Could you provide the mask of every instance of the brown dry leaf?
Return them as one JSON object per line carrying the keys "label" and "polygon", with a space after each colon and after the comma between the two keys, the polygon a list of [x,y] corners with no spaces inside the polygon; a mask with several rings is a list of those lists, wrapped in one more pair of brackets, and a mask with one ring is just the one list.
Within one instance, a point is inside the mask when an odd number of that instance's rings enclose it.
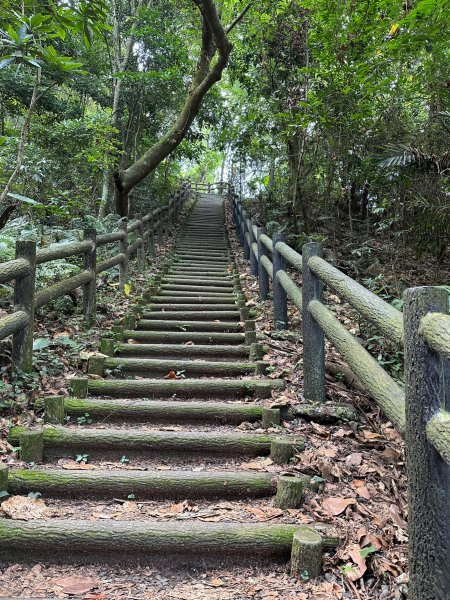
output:
{"label": "brown dry leaf", "polygon": [[259,460],[255,460],[244,463],[241,463],[240,467],[244,469],[255,470],[263,470],[267,467],[273,464],[273,461],[269,458],[265,458],[267,459]]}
{"label": "brown dry leaf", "polygon": [[11,519],[19,520],[46,519],[53,516],[53,511],[47,506],[43,500],[36,498],[20,496],[12,496],[1,503],[1,510]]}
{"label": "brown dry leaf", "polygon": [[367,430],[363,430],[362,433],[363,437],[368,440],[372,440],[381,438],[382,437],[380,434]]}
{"label": "brown dry leaf", "polygon": [[97,582],[92,579],[83,578],[77,577],[71,577],[55,581],[54,584],[62,588],[63,592],[70,595],[79,595],[84,594],[99,586],[98,585]]}
{"label": "brown dry leaf", "polygon": [[71,460],[61,465],[63,469],[70,470],[91,470],[95,469],[95,466],[91,464],[83,462],[83,461],[78,462],[74,460]]}
{"label": "brown dry leaf", "polygon": [[172,370],[168,372],[168,374],[164,377],[167,379],[177,379],[177,376],[175,371]]}
{"label": "brown dry leaf", "polygon": [[187,500],[184,500],[183,502],[175,504],[170,505],[170,512],[178,514],[186,511],[193,512],[197,512],[198,510],[198,506],[193,503]]}
{"label": "brown dry leaf", "polygon": [[366,486],[362,486],[356,489],[356,493],[363,498],[370,501],[371,495],[367,487]]}
{"label": "brown dry leaf", "polygon": [[329,497],[324,499],[322,503],[322,507],[332,516],[336,516],[340,514],[345,511],[348,506],[355,504],[355,499],[351,498],[333,497]]}
{"label": "brown dry leaf", "polygon": [[407,525],[405,521],[400,514],[400,511],[398,506],[394,504],[392,504],[389,509],[389,515],[394,523],[400,528],[400,529],[405,530],[407,529]]}
{"label": "brown dry leaf", "polygon": [[362,453],[352,453],[346,457],[345,462],[347,465],[358,466],[361,464],[363,456]]}
{"label": "brown dry leaf", "polygon": [[184,344],[187,346],[193,346],[196,344],[192,341],[188,341]]}
{"label": "brown dry leaf", "polygon": [[209,583],[208,581],[208,585],[211,585],[215,587],[219,587],[224,585],[224,582],[219,578],[213,578]]}
{"label": "brown dry leaf", "polygon": [[97,351],[81,351],[79,354],[79,358],[82,360],[88,360],[92,357],[103,357],[108,358],[108,355],[102,353]]}
{"label": "brown dry leaf", "polygon": [[245,304],[245,306],[249,307],[250,306],[255,306],[256,304],[255,300],[252,299],[248,300]]}
{"label": "brown dry leaf", "polygon": [[327,457],[332,458],[336,457],[338,453],[336,449],[332,448],[321,448],[320,450],[320,454]]}
{"label": "brown dry leaf", "polygon": [[369,546],[373,546],[377,551],[384,547],[388,547],[389,544],[381,538],[374,534],[370,533],[364,536],[360,542],[361,547]]}
{"label": "brown dry leaf", "polygon": [[284,511],[281,509],[266,507],[268,508],[261,509],[254,507],[250,507],[245,510],[250,513],[255,515],[259,521],[264,522],[262,521],[267,521],[278,517],[283,515]]}
{"label": "brown dry leaf", "polygon": [[357,566],[357,568],[347,572],[345,574],[348,579],[353,582],[359,579],[363,576],[367,569],[365,558],[361,554],[361,549],[359,545],[355,544],[351,544],[346,550],[346,553]]}

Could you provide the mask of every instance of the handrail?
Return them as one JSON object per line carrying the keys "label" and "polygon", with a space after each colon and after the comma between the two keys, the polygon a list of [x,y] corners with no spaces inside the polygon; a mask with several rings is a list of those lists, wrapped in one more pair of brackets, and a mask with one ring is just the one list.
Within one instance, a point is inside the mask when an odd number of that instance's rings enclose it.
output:
{"label": "handrail", "polygon": [[15,279],[24,277],[29,274],[30,270],[30,265],[29,261],[23,258],[19,258],[0,264],[0,283],[6,283],[10,281]]}
{"label": "handrail", "polygon": [[435,351],[448,359],[450,358],[450,316],[439,313],[428,313],[421,321],[420,331],[430,347]]}
{"label": "handrail", "polygon": [[277,252],[292,266],[296,268],[301,272],[302,266],[302,256],[284,242],[278,242],[275,247]]}
{"label": "handrail", "polygon": [[73,242],[54,245],[42,249],[38,249],[36,253],[36,263],[37,265],[64,258],[75,256],[92,252],[96,246],[90,241],[83,241],[81,242]]}
{"label": "handrail", "polygon": [[336,347],[344,359],[385,413],[402,434],[405,430],[405,401],[403,391],[379,364],[357,340],[323,304],[317,300],[311,300],[308,306],[308,310],[330,340]]}
{"label": "handrail", "polygon": [[308,266],[318,277],[340,296],[346,300],[361,314],[370,321],[379,327],[384,334],[391,340],[403,345],[403,322],[402,313],[367,289],[318,256],[315,256],[309,259]]}
{"label": "handrail", "polygon": [[[0,340],[13,335],[13,346],[12,359],[17,368],[27,371],[32,370],[32,347],[34,323],[34,311],[54,300],[78,288],[83,287],[83,307],[85,323],[89,326],[94,323],[96,308],[96,275],[115,267],[119,266],[119,278],[120,286],[128,282],[128,261],[137,252],[138,268],[142,270],[145,266],[145,246],[148,246],[149,256],[154,256],[155,238],[159,246],[174,224],[185,201],[191,194],[190,183],[184,183],[178,193],[168,201],[166,205],[152,210],[144,216],[139,215],[129,224],[125,218],[119,223],[117,231],[98,235],[94,229],[85,229],[83,241],[55,244],[45,248],[36,248],[36,242],[17,241],[16,246],[16,258],[0,264],[0,284],[15,281],[15,312],[0,319]],[[77,256],[83,256],[83,270],[75,275],[50,285],[44,289],[37,291],[35,286],[36,266],[52,261]],[[110,243],[118,243],[118,250],[113,256],[97,262],[97,249]],[[131,244],[128,238],[131,234]]]}
{"label": "handrail", "polygon": [[[448,498],[450,475],[450,319],[448,313],[448,292],[440,287],[419,287],[405,290],[403,314],[392,306],[324,260],[322,244],[314,242],[303,245],[301,255],[285,243],[282,234],[277,234],[271,239],[249,219],[239,200],[233,195],[233,214],[236,230],[246,258],[250,261],[251,273],[258,278],[260,298],[267,299],[272,279],[273,316],[276,329],[285,329],[288,324],[287,302],[289,298],[302,314],[303,342],[303,394],[306,400],[321,402],[326,400],[325,355],[325,337],[333,344],[354,374],[406,440],[406,462],[408,486],[408,518],[411,564],[409,591],[411,600],[447,597],[450,582],[448,575],[448,557],[450,550],[450,505]],[[404,391],[322,301],[324,283],[378,328],[388,338],[404,348],[405,382]],[[287,265],[303,275],[301,288],[286,271]],[[268,257],[268,252],[272,252],[272,262]]]}

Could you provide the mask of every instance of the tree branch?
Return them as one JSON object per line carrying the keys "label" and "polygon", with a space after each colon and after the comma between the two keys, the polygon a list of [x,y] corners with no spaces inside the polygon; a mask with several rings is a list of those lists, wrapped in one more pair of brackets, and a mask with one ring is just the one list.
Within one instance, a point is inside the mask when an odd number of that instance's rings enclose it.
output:
{"label": "tree branch", "polygon": [[[204,96],[215,83],[220,80],[223,72],[227,65],[231,47],[227,34],[221,22],[215,3],[211,0],[193,0],[194,4],[198,7],[202,16],[202,44],[199,61],[183,106],[169,131],[157,142],[139,159],[123,172],[115,174],[116,194],[116,210],[122,215],[126,214],[127,210],[124,206],[124,199],[131,189],[157,167],[183,140],[200,109]],[[213,59],[217,54],[217,58],[213,66],[211,66]]]}
{"label": "tree branch", "polygon": [[227,28],[226,31],[227,35],[228,34],[233,30],[235,26],[239,24],[240,22],[245,16],[251,7],[253,6],[254,2],[252,2],[246,6],[243,10]]}

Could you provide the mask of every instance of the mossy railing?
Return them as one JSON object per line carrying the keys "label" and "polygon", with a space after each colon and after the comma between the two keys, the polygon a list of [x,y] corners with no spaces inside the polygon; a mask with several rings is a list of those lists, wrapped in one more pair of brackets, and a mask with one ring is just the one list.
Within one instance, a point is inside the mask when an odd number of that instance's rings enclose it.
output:
{"label": "mossy railing", "polygon": [[[275,327],[280,330],[288,328],[288,299],[302,314],[303,343],[304,395],[307,400],[322,402],[326,399],[325,368],[325,337],[336,347],[344,360],[399,431],[405,436],[408,486],[408,518],[410,575],[409,596],[411,600],[443,600],[448,597],[450,586],[449,558],[450,554],[450,317],[448,313],[448,291],[438,287],[419,287],[406,290],[404,314],[324,260],[322,244],[315,242],[304,244],[301,255],[284,242],[282,234],[277,234],[270,238],[263,227],[257,226],[248,216],[239,199],[231,194],[236,231],[252,273],[259,280],[259,292],[262,299],[268,299],[271,286]],[[322,302],[324,284],[373,324],[392,342],[404,348],[405,389],[392,378]],[[288,273],[288,269],[301,272],[302,284],[301,288]]]}
{"label": "mossy railing", "polygon": [[[130,259],[135,255],[140,269],[144,270],[146,252],[150,256],[155,256],[155,244],[161,244],[177,220],[184,203],[191,193],[190,184],[185,183],[166,205],[158,208],[143,216],[139,214],[131,223],[126,219],[122,219],[116,232],[98,235],[95,229],[85,229],[83,241],[56,245],[46,248],[38,249],[35,241],[16,241],[16,259],[0,264],[0,283],[14,282],[14,305],[12,313],[0,319],[0,340],[12,336],[12,361],[16,368],[25,372],[32,371],[33,337],[35,311],[52,301],[81,287],[83,288],[83,313],[86,326],[91,327],[95,320],[96,304],[97,275],[114,267],[119,266],[119,282],[121,286],[128,282],[128,268]],[[36,266],[63,258],[83,256],[83,270],[79,273],[48,286],[41,290],[36,290]],[[97,261],[97,248],[113,243],[118,243],[117,253],[102,261]]]}

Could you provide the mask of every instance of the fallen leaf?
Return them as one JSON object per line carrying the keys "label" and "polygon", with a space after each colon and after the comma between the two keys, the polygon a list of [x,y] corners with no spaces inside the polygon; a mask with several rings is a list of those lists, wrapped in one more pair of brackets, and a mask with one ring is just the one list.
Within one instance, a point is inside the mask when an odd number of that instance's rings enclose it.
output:
{"label": "fallen leaf", "polygon": [[324,499],[322,503],[322,507],[332,516],[336,516],[340,514],[345,511],[348,506],[355,504],[355,499],[351,498],[333,497],[329,497]]}
{"label": "fallen leaf", "polygon": [[165,377],[167,379],[177,379],[177,376],[175,371],[171,370]]}
{"label": "fallen leaf", "polygon": [[362,453],[352,453],[346,457],[345,462],[347,465],[358,466],[361,464],[363,456]]}
{"label": "fallen leaf", "polygon": [[370,493],[367,487],[366,486],[362,486],[356,489],[356,493],[363,498],[367,500],[369,500],[371,497]]}
{"label": "fallen leaf", "polygon": [[53,515],[53,511],[46,505],[44,501],[38,498],[19,496],[12,496],[1,503],[1,509],[9,518],[17,520],[47,519]]}
{"label": "fallen leaf", "polygon": [[225,584],[224,583],[220,578],[213,578],[209,583],[209,585],[211,585],[215,587],[219,587]]}
{"label": "fallen leaf", "polygon": [[240,467],[244,469],[255,470],[263,470],[267,467],[273,464],[273,461],[269,458],[265,458],[267,459],[259,460],[255,460],[243,463],[241,463]]}
{"label": "fallen leaf", "polygon": [[83,462],[84,461],[76,462],[75,460],[71,460],[61,465],[63,469],[70,470],[91,470],[95,469],[95,466],[91,464]]}
{"label": "fallen leaf", "polygon": [[400,529],[405,530],[407,529],[407,525],[404,519],[401,517],[399,508],[396,504],[392,504],[389,509],[389,516],[390,516],[392,520]]}
{"label": "fallen leaf", "polygon": [[102,353],[97,351],[81,351],[79,354],[79,358],[82,360],[88,360],[92,357],[103,357],[108,358],[108,355]]}
{"label": "fallen leaf", "polygon": [[62,588],[63,592],[70,595],[79,595],[84,594],[88,592],[98,586],[97,582],[91,579],[74,577],[72,578],[68,578],[55,581],[54,584]]}
{"label": "fallen leaf", "polygon": [[367,569],[365,558],[361,554],[362,549],[356,544],[352,544],[346,549],[346,553],[357,566],[358,567],[353,569],[346,572],[345,575],[350,581],[355,581],[359,579],[363,576]]}

